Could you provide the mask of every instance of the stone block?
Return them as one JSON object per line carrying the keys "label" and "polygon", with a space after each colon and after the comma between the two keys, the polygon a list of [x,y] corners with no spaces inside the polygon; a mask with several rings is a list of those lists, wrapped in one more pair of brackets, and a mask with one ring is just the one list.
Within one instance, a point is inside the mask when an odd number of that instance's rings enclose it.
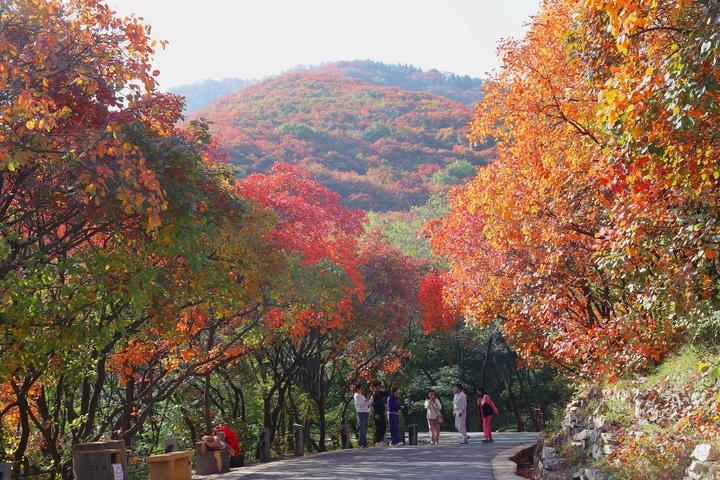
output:
{"label": "stone block", "polygon": [[643,408],[645,403],[643,400],[637,399],[636,399],[634,403],[634,414],[635,418],[642,418],[643,416]]}
{"label": "stone block", "polygon": [[605,432],[600,435],[604,443],[611,445],[618,445],[620,442],[617,434],[610,432]]}
{"label": "stone block", "polygon": [[700,444],[695,447],[691,457],[701,462],[708,461],[715,461],[720,460],[720,453],[717,448],[713,445],[707,444]]}
{"label": "stone block", "polygon": [[585,469],[584,471],[584,475],[583,480],[607,480],[608,477],[603,473],[601,471],[593,469]]}
{"label": "stone block", "polygon": [[591,434],[590,430],[585,429],[573,436],[573,440],[580,441],[585,440],[589,438]]}
{"label": "stone block", "polygon": [[607,445],[603,445],[603,453],[606,455],[608,455],[614,452],[617,448],[617,446],[616,445],[612,445],[606,444]]}
{"label": "stone block", "polygon": [[550,472],[545,472],[543,476],[542,475],[542,480],[568,480],[569,477],[566,476],[561,474],[557,474]]}
{"label": "stone block", "polygon": [[601,416],[597,416],[593,418],[593,421],[595,429],[599,429],[603,427],[605,424],[605,418]]}
{"label": "stone block", "polygon": [[566,467],[566,463],[564,459],[560,458],[550,458],[542,460],[541,461],[544,469],[548,471],[557,471],[562,470]]}
{"label": "stone block", "polygon": [[541,458],[542,460],[547,459],[554,458],[557,456],[557,452],[555,448],[544,446],[542,449],[541,454]]}
{"label": "stone block", "polygon": [[607,480],[607,476],[599,470],[591,469],[586,469],[582,468],[574,473],[572,477],[573,480]]}

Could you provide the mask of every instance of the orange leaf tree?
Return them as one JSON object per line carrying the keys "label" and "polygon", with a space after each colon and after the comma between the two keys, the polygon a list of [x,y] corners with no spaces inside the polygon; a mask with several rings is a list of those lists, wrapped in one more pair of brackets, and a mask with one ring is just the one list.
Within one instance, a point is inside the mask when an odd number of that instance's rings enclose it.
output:
{"label": "orange leaf tree", "polygon": [[[245,261],[249,250],[266,243],[262,235],[270,220],[262,215],[253,216],[251,208],[228,191],[228,179],[217,167],[205,164],[195,138],[186,138],[175,128],[183,105],[178,97],[157,93],[149,62],[154,50],[148,28],[134,18],[118,20],[106,6],[93,0],[11,0],[0,8],[0,271],[1,323],[7,327],[0,341],[0,383],[12,396],[0,398],[3,428],[9,420],[21,428],[12,449],[14,473],[32,473],[47,467],[57,467],[66,478],[71,475],[65,454],[71,442],[95,439],[119,425],[114,404],[101,402],[108,375],[107,361],[132,335],[166,332],[192,302],[207,300],[220,277],[235,295],[243,287],[255,285],[253,271],[265,274],[272,269]],[[219,241],[218,232],[238,240],[234,244]],[[215,273],[202,277],[203,265],[214,265]],[[238,298],[251,298],[257,288],[246,288]],[[130,404],[119,412],[137,408]],[[41,439],[47,449],[40,454]]]}
{"label": "orange leaf tree", "polygon": [[[0,240],[0,292],[4,304],[0,316],[7,332],[0,341],[1,361],[0,380],[11,384],[21,428],[14,456],[14,470],[16,474],[30,439],[31,423],[42,424],[33,414],[30,391],[38,392],[36,383],[50,368],[56,376],[48,379],[49,384],[60,383],[58,378],[79,365],[61,360],[73,344],[86,345],[94,341],[98,330],[83,325],[89,318],[92,284],[82,284],[78,271],[95,267],[94,261],[75,254],[81,248],[97,248],[117,231],[132,237],[157,227],[166,201],[151,160],[138,143],[152,144],[162,134],[172,131],[174,120],[152,116],[152,106],[160,101],[170,117],[179,113],[181,105],[176,97],[153,95],[154,81],[146,66],[154,50],[145,27],[136,20],[119,20],[104,6],[93,1],[10,0],[0,8]],[[50,452],[56,465],[60,453]]]}
{"label": "orange leaf tree", "polygon": [[[714,2],[694,2],[685,6],[669,2],[578,2],[559,0],[546,2],[524,40],[502,42],[503,70],[487,83],[485,100],[480,104],[469,134],[475,142],[490,136],[498,139],[498,160],[480,172],[476,180],[453,196],[451,215],[435,225],[434,247],[451,262],[445,293],[471,319],[486,324],[499,317],[508,339],[525,358],[546,360],[582,375],[596,375],[612,369],[634,368],[660,359],[673,346],[678,328],[693,322],[704,308],[706,319],[714,316],[716,209],[715,135],[701,135],[700,127],[708,128],[717,117],[716,72],[706,67],[717,57],[716,35],[701,22],[718,9]],[[691,47],[703,39],[701,53]],[[668,56],[661,53],[675,50],[679,53]]]}
{"label": "orange leaf tree", "polygon": [[717,158],[720,139],[717,133],[720,77],[717,66],[720,49],[716,20],[720,14],[720,4],[709,0],[687,2],[663,1],[653,2],[589,1],[579,17],[584,28],[577,30],[578,43],[597,66],[605,60],[611,68],[595,69],[591,79],[598,85],[598,117],[612,137],[606,149],[606,169],[597,175],[612,200],[606,204],[611,221],[602,232],[602,265],[611,266],[617,277],[658,321],[667,321],[695,336],[717,332],[718,249],[720,244],[718,220],[718,185],[720,174]]}

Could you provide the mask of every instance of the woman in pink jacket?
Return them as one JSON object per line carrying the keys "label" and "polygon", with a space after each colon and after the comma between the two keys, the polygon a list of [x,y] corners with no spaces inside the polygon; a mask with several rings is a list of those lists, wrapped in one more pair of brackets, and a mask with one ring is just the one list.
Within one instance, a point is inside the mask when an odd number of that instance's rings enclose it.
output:
{"label": "woman in pink jacket", "polygon": [[498,410],[492,400],[486,392],[484,387],[477,387],[477,402],[478,412],[481,418],[484,435],[483,443],[492,443],[493,441],[490,423],[493,414],[498,414]]}

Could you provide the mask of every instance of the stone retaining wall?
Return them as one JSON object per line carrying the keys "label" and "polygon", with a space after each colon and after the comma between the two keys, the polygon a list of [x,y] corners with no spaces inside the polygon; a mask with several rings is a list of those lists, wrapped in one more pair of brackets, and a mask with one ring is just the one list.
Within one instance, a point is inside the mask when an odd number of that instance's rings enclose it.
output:
{"label": "stone retaining wall", "polygon": [[[601,470],[575,467],[569,463],[577,465],[594,460],[600,460],[614,453],[623,440],[632,436],[638,437],[644,434],[640,431],[627,430],[607,419],[608,401],[627,402],[627,410],[632,412],[633,425],[640,425],[670,421],[676,416],[679,408],[693,408],[694,403],[703,399],[681,398],[682,393],[672,392],[662,395],[655,388],[624,390],[613,388],[594,389],[582,397],[575,399],[566,406],[566,413],[561,425],[561,436],[571,448],[572,453],[564,458],[560,456],[557,449],[549,446],[544,446],[542,436],[536,449],[534,475],[541,480],[613,480]],[[692,464],[686,469],[684,479],[701,479],[708,471],[717,469],[720,458],[720,450],[711,444],[697,444],[692,455]]]}

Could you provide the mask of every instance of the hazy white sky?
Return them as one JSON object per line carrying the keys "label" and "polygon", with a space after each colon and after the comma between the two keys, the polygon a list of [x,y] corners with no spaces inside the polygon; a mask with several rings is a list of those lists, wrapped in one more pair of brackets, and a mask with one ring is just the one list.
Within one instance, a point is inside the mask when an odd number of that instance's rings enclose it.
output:
{"label": "hazy white sky", "polygon": [[161,71],[159,79],[161,90],[203,79],[241,78],[258,79],[279,74],[297,65],[313,65],[342,60],[368,59],[388,63],[411,64],[424,70],[433,69],[478,77],[499,66],[495,51],[497,41],[502,38],[523,36],[525,23],[540,9],[540,0],[365,0],[361,1],[323,0],[105,0],[121,17],[134,13],[152,26],[152,38],[168,40],[169,45],[155,55],[153,66]]}

